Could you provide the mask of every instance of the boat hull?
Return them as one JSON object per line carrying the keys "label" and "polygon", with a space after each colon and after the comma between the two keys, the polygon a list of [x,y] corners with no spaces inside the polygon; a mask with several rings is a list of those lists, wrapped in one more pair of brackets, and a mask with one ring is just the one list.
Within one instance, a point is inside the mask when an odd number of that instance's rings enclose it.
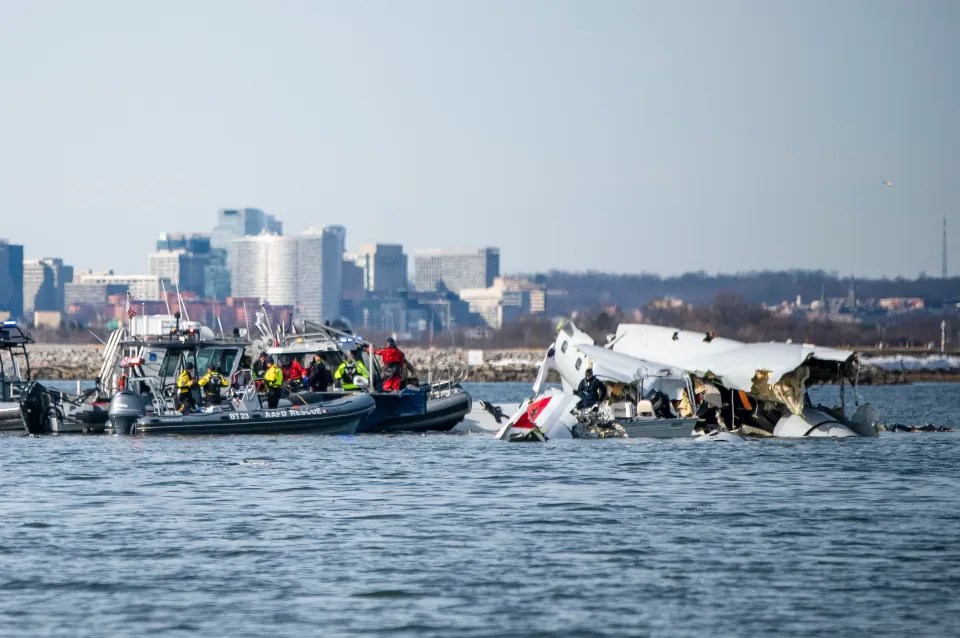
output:
{"label": "boat hull", "polygon": [[[246,434],[354,434],[362,419],[375,409],[375,404],[367,395],[354,395],[328,402],[284,408],[243,411],[226,411],[175,416],[144,416],[132,422],[129,433],[135,435],[223,435]],[[113,426],[108,426],[108,433],[113,431]]]}
{"label": "boat hull", "polygon": [[691,436],[697,423],[697,418],[679,418],[675,419],[656,418],[652,419],[616,419],[616,424],[620,425],[626,433],[628,438],[649,438],[656,439],[687,438]]}
{"label": "boat hull", "polygon": [[[439,395],[433,395],[425,390],[405,390],[398,393],[372,393],[368,395],[374,400],[376,408],[362,420],[357,429],[357,433],[383,433],[449,431],[459,423],[470,413],[472,406],[472,399],[470,394],[459,388],[453,388]],[[351,396],[340,393],[318,393],[310,392],[300,394],[295,396],[311,405],[320,400],[327,400],[332,397]]]}

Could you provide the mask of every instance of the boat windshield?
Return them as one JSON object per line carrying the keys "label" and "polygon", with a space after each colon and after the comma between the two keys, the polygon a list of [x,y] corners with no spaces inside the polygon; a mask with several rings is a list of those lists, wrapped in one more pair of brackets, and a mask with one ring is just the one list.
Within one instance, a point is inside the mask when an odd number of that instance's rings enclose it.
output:
{"label": "boat windshield", "polygon": [[195,352],[176,350],[167,350],[165,357],[160,369],[160,377],[169,379],[175,375],[181,360],[181,355],[194,362],[199,374],[203,374],[211,363],[226,374],[231,374],[240,352],[239,348],[207,347],[201,347]]}

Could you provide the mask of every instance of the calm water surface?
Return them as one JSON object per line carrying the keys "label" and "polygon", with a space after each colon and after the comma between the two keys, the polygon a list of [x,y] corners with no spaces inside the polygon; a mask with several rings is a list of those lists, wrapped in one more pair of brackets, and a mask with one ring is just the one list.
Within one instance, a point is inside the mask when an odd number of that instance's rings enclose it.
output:
{"label": "calm water surface", "polygon": [[[545,635],[939,635],[960,635],[960,434],[900,434],[869,440],[760,441],[736,444],[630,440],[506,444],[485,435],[124,438],[118,437],[0,438],[0,635],[456,636]],[[959,424],[960,385],[927,385],[862,389],[889,422]],[[527,393],[526,385],[472,384],[474,397],[513,402]]]}

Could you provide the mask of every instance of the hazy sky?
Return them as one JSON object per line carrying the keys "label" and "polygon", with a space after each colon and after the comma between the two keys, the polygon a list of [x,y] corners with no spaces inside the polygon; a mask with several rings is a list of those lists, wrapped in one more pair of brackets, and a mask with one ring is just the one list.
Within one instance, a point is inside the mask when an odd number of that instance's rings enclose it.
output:
{"label": "hazy sky", "polygon": [[503,271],[582,270],[677,273],[813,267],[869,275],[940,274],[941,218],[949,218],[952,273],[960,266],[960,1],[714,1],[345,1],[35,2],[0,0],[0,236],[24,244],[27,257],[62,256],[77,267],[146,273],[147,255],[161,231],[210,231],[219,207],[255,206],[279,217],[289,234],[316,224],[344,224],[349,249],[367,241],[400,242],[407,248],[500,245]]}

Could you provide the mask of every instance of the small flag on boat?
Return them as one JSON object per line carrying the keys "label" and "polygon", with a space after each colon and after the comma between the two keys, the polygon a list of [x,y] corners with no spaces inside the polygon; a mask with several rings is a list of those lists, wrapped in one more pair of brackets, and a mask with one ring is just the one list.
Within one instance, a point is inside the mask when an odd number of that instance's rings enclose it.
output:
{"label": "small flag on boat", "polygon": [[138,315],[136,308],[131,306],[127,311],[127,315],[129,319],[131,319]]}

